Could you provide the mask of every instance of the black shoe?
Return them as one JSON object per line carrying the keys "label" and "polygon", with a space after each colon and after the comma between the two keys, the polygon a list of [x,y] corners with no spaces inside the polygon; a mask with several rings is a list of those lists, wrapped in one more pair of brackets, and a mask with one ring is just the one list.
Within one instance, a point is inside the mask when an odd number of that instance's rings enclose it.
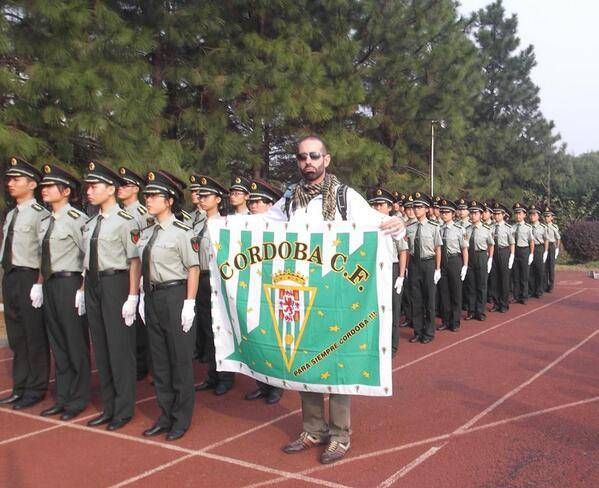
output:
{"label": "black shoe", "polygon": [[62,413],[60,420],[64,421],[68,421],[71,420],[79,415],[82,411],[83,410],[67,410]]}
{"label": "black shoe", "polygon": [[268,394],[265,400],[266,403],[270,405],[275,404],[279,402],[281,398],[283,393],[281,389],[275,388],[277,389],[272,389]]}
{"label": "black shoe", "polygon": [[19,400],[13,404],[12,408],[15,410],[21,410],[35,405],[39,403],[43,400],[43,396],[41,397],[36,397],[38,398],[32,397],[24,397]]}
{"label": "black shoe", "polygon": [[443,324],[437,327],[437,329],[438,331],[442,331],[450,328],[449,327],[449,326],[445,324]]}
{"label": "black shoe", "polygon": [[431,337],[423,337],[420,342],[423,344],[427,344],[433,341],[433,338]]}
{"label": "black shoe", "polygon": [[464,320],[473,320],[475,317],[476,316],[472,313],[468,313],[466,317],[465,316]]}
{"label": "black shoe", "polygon": [[55,415],[64,412],[64,407],[60,405],[53,405],[53,406],[46,409],[41,412],[40,413],[41,416],[46,417]]}
{"label": "black shoe", "polygon": [[169,431],[171,429],[168,427],[162,426],[158,424],[154,424],[153,426],[143,431],[143,436],[148,437],[152,437]]}
{"label": "black shoe", "polygon": [[409,323],[407,320],[404,321],[399,324],[399,327],[408,327]]}
{"label": "black shoe", "polygon": [[225,394],[229,391],[231,387],[223,383],[218,383],[215,388],[214,390],[214,394],[218,396],[224,395]]}
{"label": "black shoe", "polygon": [[148,371],[144,371],[146,372],[137,372],[136,379],[138,381],[140,381],[144,379],[148,376]]}
{"label": "black shoe", "polygon": [[476,320],[481,321],[485,321],[486,319],[486,314],[479,314],[478,316],[477,314]]}
{"label": "black shoe", "polygon": [[173,441],[179,439],[185,435],[186,431],[186,430],[181,429],[177,429],[175,430],[171,430],[166,436],[166,440],[171,441]]}
{"label": "black shoe", "polygon": [[107,414],[103,412],[103,413],[87,422],[87,425],[91,427],[99,426],[111,422],[112,418],[112,416]]}
{"label": "black shoe", "polygon": [[501,313],[506,313],[508,310],[508,308],[502,308],[498,310],[500,314]]}
{"label": "black shoe", "polygon": [[21,395],[13,393],[12,394],[8,396],[1,399],[0,400],[0,405],[5,405],[14,403],[18,401],[22,398],[22,395]]}
{"label": "black shoe", "polygon": [[195,391],[202,391],[210,389],[215,389],[217,385],[217,384],[211,381],[207,380],[206,380],[200,384],[195,386]]}
{"label": "black shoe", "polygon": [[131,419],[131,417],[126,417],[128,418],[118,419],[113,419],[109,424],[108,423],[107,430],[112,431],[120,429],[126,425]]}
{"label": "black shoe", "polygon": [[263,398],[267,395],[263,392],[261,388],[259,388],[255,390],[246,394],[244,398],[245,398],[245,400],[251,401]]}
{"label": "black shoe", "polygon": [[496,304],[491,307],[490,312],[499,312],[500,310],[500,306],[499,308]]}
{"label": "black shoe", "polygon": [[420,336],[416,335],[409,339],[410,344],[411,343],[421,342],[419,341],[421,340]]}
{"label": "black shoe", "polygon": [[453,332],[458,332],[460,330],[460,326],[458,325],[456,326],[455,326],[449,329]]}

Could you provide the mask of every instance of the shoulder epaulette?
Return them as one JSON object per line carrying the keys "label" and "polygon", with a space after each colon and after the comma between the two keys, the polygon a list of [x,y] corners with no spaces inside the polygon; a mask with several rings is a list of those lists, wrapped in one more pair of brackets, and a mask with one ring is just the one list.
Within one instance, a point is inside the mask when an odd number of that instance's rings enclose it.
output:
{"label": "shoulder epaulette", "polygon": [[42,218],[41,221],[42,222],[50,218],[51,214],[48,214],[48,215]]}
{"label": "shoulder epaulette", "polygon": [[491,226],[489,224],[483,223],[483,227],[489,230],[491,230]]}
{"label": "shoulder epaulette", "polygon": [[408,224],[407,225],[406,227],[409,227],[417,223],[419,221],[414,221]]}
{"label": "shoulder epaulette", "polygon": [[40,212],[44,210],[44,207],[37,203],[33,203],[30,207],[39,212]]}
{"label": "shoulder epaulette", "polygon": [[504,223],[506,227],[511,229],[513,227],[509,224],[504,222]]}
{"label": "shoulder epaulette", "polygon": [[130,215],[130,214],[123,210],[119,210],[117,213],[118,215],[126,220],[132,220],[134,217]]}
{"label": "shoulder epaulette", "polygon": [[559,228],[556,224],[552,223],[551,225],[557,230],[559,230]]}
{"label": "shoulder epaulette", "polygon": [[173,223],[175,226],[186,231],[191,230],[191,227],[190,227],[183,223],[177,220],[176,219]]}
{"label": "shoulder epaulette", "polygon": [[191,215],[187,212],[185,210],[181,210],[181,212],[182,216],[186,219],[191,219]]}
{"label": "shoulder epaulette", "polygon": [[545,225],[547,224],[541,223],[541,227],[542,226],[546,228],[549,226]]}
{"label": "shoulder epaulette", "polygon": [[70,209],[67,213],[70,217],[76,220],[76,219],[80,218],[83,214],[74,209]]}
{"label": "shoulder epaulette", "polygon": [[140,204],[137,208],[137,212],[138,211],[140,215],[145,215],[147,212],[147,208],[145,206],[141,205]]}
{"label": "shoulder epaulette", "polygon": [[427,221],[433,225],[438,226],[440,225],[437,221],[433,220],[429,220]]}
{"label": "shoulder epaulette", "polygon": [[458,222],[453,222],[454,226],[456,226],[458,228],[463,228],[462,224]]}

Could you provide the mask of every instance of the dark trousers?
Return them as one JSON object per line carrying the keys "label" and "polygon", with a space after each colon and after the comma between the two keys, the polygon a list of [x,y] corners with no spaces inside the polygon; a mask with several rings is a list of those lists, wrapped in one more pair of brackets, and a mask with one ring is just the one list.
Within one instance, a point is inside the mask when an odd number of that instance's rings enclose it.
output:
{"label": "dark trousers", "polygon": [[207,381],[213,384],[221,383],[231,388],[234,381],[234,373],[230,372],[218,372],[216,368],[216,364],[214,338],[212,325],[211,304],[211,296],[210,275],[203,271],[200,276],[198,291],[196,297],[196,307],[197,315],[196,315],[198,330],[201,329],[205,338],[205,342],[202,346],[207,353],[208,359],[208,376]]}
{"label": "dark trousers", "polygon": [[529,295],[537,298],[541,297],[545,289],[545,263],[543,263],[544,244],[535,244],[534,256],[529,275]]}
{"label": "dark trousers", "polygon": [[133,326],[136,332],[136,374],[138,378],[146,377],[151,368],[151,355],[148,334],[148,327],[143,322],[138,313],[134,325]]}
{"label": "dark trousers", "polygon": [[262,391],[264,395],[267,395],[274,391],[279,391],[282,395],[283,389],[260,381],[256,379],[256,384],[258,388]]}
{"label": "dark trousers", "polygon": [[457,254],[443,259],[441,270],[441,278],[438,284],[438,290],[441,304],[442,316],[442,323],[452,330],[457,330],[460,326],[460,321],[462,305],[462,291],[461,270],[463,263],[461,255]]}
{"label": "dark trousers", "polygon": [[412,315],[414,330],[414,334],[423,338],[433,338],[435,330],[434,324],[435,316],[435,294],[436,288],[434,281],[435,259],[419,260],[412,257],[409,264],[410,290],[412,305]]}
{"label": "dark trousers", "polygon": [[159,425],[177,430],[187,430],[191,422],[195,397],[193,371],[193,352],[195,345],[194,329],[184,333],[181,322],[181,313],[186,295],[186,284],[175,286],[147,293],[145,299],[145,315],[147,322],[149,341],[152,358],[153,376],[158,401],[161,411],[161,415],[158,421]]}
{"label": "dark trousers", "polygon": [[48,342],[41,309],[34,308],[31,303],[30,292],[32,285],[38,281],[38,270],[14,269],[8,273],[4,274],[2,283],[4,306],[4,314],[9,346],[13,353],[13,393],[28,398],[40,398],[44,396],[48,387],[50,358]]}
{"label": "dark trousers", "polygon": [[399,332],[399,327],[401,319],[401,309],[403,289],[401,294],[396,293],[394,286],[395,282],[399,275],[399,263],[393,263],[392,282],[392,352],[395,353],[398,349],[400,335]]}
{"label": "dark trousers", "polygon": [[132,417],[134,412],[136,375],[135,342],[135,330],[133,326],[127,328],[121,315],[122,306],[128,297],[129,287],[129,273],[125,272],[110,276],[101,277],[97,280],[90,280],[88,276],[85,281],[85,301],[100,383],[101,395],[104,413],[118,420]]}
{"label": "dark trousers", "polygon": [[550,292],[554,289],[555,273],[555,257],[556,243],[549,243],[549,248],[547,260],[545,264],[545,283],[546,281],[545,291]]}
{"label": "dark trousers", "polygon": [[529,270],[528,259],[530,252],[529,247],[516,247],[514,264],[512,269],[513,283],[513,296],[515,300],[525,302],[528,297],[528,284]]}
{"label": "dark trousers", "polygon": [[74,302],[76,291],[81,287],[81,276],[71,276],[67,277],[52,277],[45,281],[43,286],[44,296],[44,316],[48,331],[48,335],[55,362],[56,388],[56,404],[62,406],[67,410],[76,412],[84,410],[90,400],[90,359],[88,326],[84,319],[78,315]]}
{"label": "dark trousers", "polygon": [[495,248],[491,278],[492,287],[494,291],[494,302],[498,309],[504,311],[509,310],[509,303],[510,271],[508,267],[509,264],[510,246],[502,248]]}
{"label": "dark trousers", "polygon": [[487,289],[488,277],[487,264],[488,256],[486,251],[469,251],[469,262],[466,280],[468,283],[468,294],[467,303],[468,313],[479,317],[485,315],[485,308],[487,300]]}

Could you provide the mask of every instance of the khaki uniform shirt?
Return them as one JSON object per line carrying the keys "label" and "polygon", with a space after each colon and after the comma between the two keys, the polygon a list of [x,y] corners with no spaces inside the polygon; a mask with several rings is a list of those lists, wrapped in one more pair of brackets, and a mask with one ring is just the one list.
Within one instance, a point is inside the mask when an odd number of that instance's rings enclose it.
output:
{"label": "khaki uniform shirt", "polygon": [[132,216],[134,217],[137,223],[140,230],[142,230],[154,224],[154,219],[148,212],[146,207],[137,200],[133,203],[125,207],[124,210]]}
{"label": "khaki uniform shirt", "polygon": [[489,247],[494,245],[494,242],[491,229],[485,224],[481,222],[475,224],[471,224],[467,230],[467,241],[470,246],[470,240],[473,233],[474,233],[474,249],[470,249],[470,251],[486,251]]}
{"label": "khaki uniform shirt", "polygon": [[[41,241],[39,237],[40,231],[42,226],[41,221],[50,214],[47,210],[33,199],[17,205],[19,211],[16,217],[12,243],[12,265],[36,269],[40,269],[41,259]],[[3,240],[0,252],[0,260],[4,255],[4,247],[9,227],[16,209],[12,209],[7,215],[4,225]]]}
{"label": "khaki uniform shirt", "polygon": [[49,237],[50,260],[52,272],[83,272],[84,249],[82,228],[83,228],[88,217],[83,213],[75,209],[68,203],[58,211],[43,219],[39,235],[39,241],[42,242],[48,228],[53,218],[54,220],[54,227]]}
{"label": "khaki uniform shirt", "polygon": [[420,237],[420,259],[426,259],[435,256],[436,248],[442,246],[442,241],[439,229],[439,225],[435,222],[425,219],[423,222],[417,221],[407,226],[406,230],[406,234],[408,241],[410,253],[413,257],[414,253],[414,243],[419,225],[421,226]]}
{"label": "khaki uniform shirt", "polygon": [[194,235],[199,235],[202,231],[206,223],[207,218],[205,211],[197,208],[190,212],[191,220],[190,218],[191,224],[189,224],[192,228]]}
{"label": "khaki uniform shirt", "polygon": [[443,224],[440,229],[441,238],[445,246],[445,250],[448,255],[461,254],[462,249],[469,247],[468,241],[465,239],[466,233],[460,223],[450,222],[446,224]]}
{"label": "khaki uniform shirt", "polygon": [[[98,271],[115,270],[129,269],[129,259],[139,258],[138,248],[130,231],[139,231],[137,223],[133,216],[121,209],[116,204],[101,215],[104,217],[98,237]],[[84,251],[85,249],[84,268],[89,270],[90,240],[96,225],[98,214],[86,222],[83,229]]]}
{"label": "khaki uniform shirt", "polygon": [[492,228],[493,236],[496,242],[495,243],[499,248],[503,248],[514,244],[514,236],[512,226],[511,226],[505,222],[495,223]]}
{"label": "khaki uniform shirt", "polygon": [[561,236],[557,225],[553,223],[551,223],[546,225],[547,238],[550,243],[556,243],[557,240],[561,240]]}
{"label": "khaki uniform shirt", "polygon": [[159,227],[158,233],[150,252],[150,274],[152,283],[162,283],[167,281],[187,279],[189,267],[198,266],[198,253],[193,250],[191,241],[194,235],[190,227],[180,222],[173,216],[161,223],[157,222],[144,231],[138,243],[139,255],[143,258],[143,250],[152,236],[156,227]]}
{"label": "khaki uniform shirt", "polygon": [[465,219],[461,219],[458,221],[462,226],[463,229],[468,229],[472,224],[469,219],[469,218]]}
{"label": "khaki uniform shirt", "polygon": [[[207,225],[204,228],[198,236],[200,240],[199,251],[199,262],[201,271],[209,271],[210,260],[213,252],[213,245],[212,247]],[[224,219],[225,217],[217,215],[211,218],[214,219]]]}
{"label": "khaki uniform shirt", "polygon": [[512,229],[516,247],[529,247],[530,243],[533,239],[532,232],[532,228],[529,223],[524,222],[516,223],[512,227]]}
{"label": "khaki uniform shirt", "polygon": [[547,240],[547,235],[546,228],[545,224],[539,222],[535,222],[537,223],[531,224],[533,238],[536,245],[540,245],[544,244],[545,240]]}

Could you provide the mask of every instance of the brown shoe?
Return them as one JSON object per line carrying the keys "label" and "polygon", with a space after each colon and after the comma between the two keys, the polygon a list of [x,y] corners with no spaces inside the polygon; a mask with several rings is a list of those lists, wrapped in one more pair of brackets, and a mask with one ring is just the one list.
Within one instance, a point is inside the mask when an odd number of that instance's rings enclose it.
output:
{"label": "brown shoe", "polygon": [[328,445],[325,451],[321,454],[320,461],[323,464],[329,464],[337,461],[343,458],[350,448],[350,442],[345,443],[345,444],[338,441],[331,441]]}
{"label": "brown shoe", "polygon": [[325,444],[325,440],[319,437],[313,436],[308,433],[304,431],[300,435],[297,439],[284,446],[282,449],[285,453],[294,453],[301,452],[316,446]]}

